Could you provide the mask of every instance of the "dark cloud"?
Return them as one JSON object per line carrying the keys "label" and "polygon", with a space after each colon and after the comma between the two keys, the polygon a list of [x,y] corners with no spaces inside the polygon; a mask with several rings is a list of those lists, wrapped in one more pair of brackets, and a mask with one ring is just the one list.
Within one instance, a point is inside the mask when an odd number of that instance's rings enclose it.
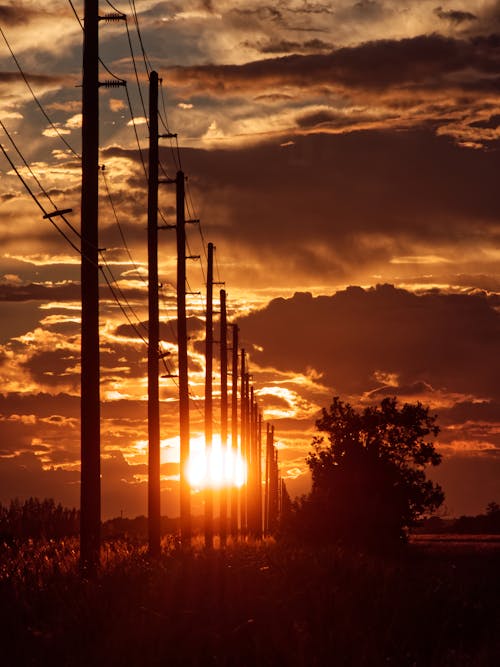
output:
{"label": "dark cloud", "polygon": [[[445,137],[437,137],[431,132],[363,132],[347,134],[295,137],[293,146],[283,149],[272,143],[232,150],[184,150],[191,175],[190,181],[203,219],[209,220],[214,240],[223,255],[230,251],[237,260],[238,270],[230,279],[240,284],[243,261],[246,280],[259,285],[271,275],[276,284],[289,284],[291,274],[302,284],[323,284],[344,282],[359,270],[388,271],[392,257],[414,253],[415,243],[434,254],[436,248],[454,248],[453,258],[459,260],[462,252],[469,252],[478,242],[478,223],[491,239],[497,238],[500,213],[496,177],[500,167],[500,153],[462,150]],[[449,274],[451,266],[443,265],[440,270]],[[266,272],[262,272],[262,263],[267,263]]]}
{"label": "dark cloud", "polygon": [[[314,298],[308,293],[297,294],[291,299],[272,300],[265,309],[251,314],[239,322],[247,337],[264,351],[254,351],[253,358],[258,365],[273,365],[280,370],[304,372],[310,367],[323,374],[323,382],[342,394],[361,394],[385,384],[380,379],[381,374],[393,374],[405,391],[408,385],[422,388],[426,385],[441,391],[471,394],[484,398],[499,398],[497,378],[500,370],[496,344],[500,331],[500,314],[484,295],[453,295],[436,292],[419,296],[389,285],[381,285],[368,290],[357,287],[351,287],[334,295]],[[394,385],[389,392],[396,395],[399,389]]]}
{"label": "dark cloud", "polygon": [[41,498],[54,498],[69,507],[78,507],[80,491],[79,480],[80,475],[79,471],[71,471],[60,469],[43,470],[42,464],[38,456],[32,452],[25,452],[12,457],[1,459],[0,476],[1,502],[5,503],[16,497],[22,499],[31,496]]}
{"label": "dark cloud", "polygon": [[331,51],[333,48],[333,44],[319,39],[308,40],[303,42],[291,41],[284,39],[279,40],[273,40],[263,43],[258,43],[254,44],[250,43],[246,43],[247,46],[251,46],[263,53],[267,54],[290,53],[308,53],[322,51]]}
{"label": "dark cloud", "polygon": [[392,397],[396,391],[399,396],[410,397],[416,397],[423,396],[427,397],[435,391],[432,386],[426,382],[422,381],[418,381],[407,385],[387,386],[383,386],[375,389],[369,393],[371,398],[375,398],[387,396]]}
{"label": "dark cloud", "polygon": [[63,384],[68,384],[75,387],[79,386],[80,377],[76,367],[79,362],[79,355],[78,357],[68,350],[62,349],[57,349],[53,350],[39,351],[31,355],[27,361],[21,363],[21,366],[28,369],[33,379],[41,385],[57,386]]}
{"label": "dark cloud", "polygon": [[263,102],[278,103],[291,100],[293,99],[293,96],[285,94],[268,94],[264,95],[260,95],[254,98],[256,101]]}
{"label": "dark cloud", "polygon": [[[456,87],[460,85],[460,75],[473,89],[474,79],[479,79],[479,89],[488,83],[484,77],[498,72],[500,57],[499,40],[494,36],[486,38],[478,37],[472,40],[459,40],[434,34],[399,40],[381,40],[339,49],[326,54],[294,55],[237,65],[209,65],[196,67],[174,68],[170,73],[178,85],[190,84],[199,89],[219,94],[232,94],[248,90],[262,89],[278,85],[292,85],[313,91],[322,87],[373,90],[391,90],[393,86],[407,86],[414,92],[420,87],[424,90],[437,87]],[[476,75],[471,80],[470,71],[475,71]]]}
{"label": "dark cloud", "polygon": [[488,120],[483,120],[470,123],[470,127],[476,128],[489,129],[496,129],[500,124],[500,114],[494,114],[487,119]]}
{"label": "dark cloud", "polygon": [[478,17],[474,13],[458,10],[443,10],[441,6],[439,6],[433,12],[441,19],[451,21],[452,23],[459,24],[466,22],[477,20]]}
{"label": "dark cloud", "polygon": [[[365,110],[347,114],[331,110],[324,109],[318,111],[301,113],[297,115],[296,120],[298,128],[303,129],[311,129],[315,128],[317,131],[326,130],[342,130],[350,131],[372,125],[374,119]],[[383,118],[387,121],[391,116],[379,114],[378,117],[379,122]],[[393,113],[392,118],[398,118]]]}
{"label": "dark cloud", "polygon": [[25,285],[9,284],[4,284],[0,283],[0,301],[44,301],[48,300],[67,301],[75,301],[80,299],[80,285],[69,281],[63,284],[51,284],[29,283]]}
{"label": "dark cloud", "polygon": [[374,0],[360,0],[354,4],[352,10],[350,10],[354,16],[363,20],[368,20],[373,21],[385,17],[388,11],[383,5],[383,4]]}
{"label": "dark cloud", "polygon": [[[49,85],[66,81],[64,76],[36,74],[25,74],[31,83],[42,85]],[[17,82],[24,83],[24,77],[18,72],[10,72],[0,71],[0,83],[6,83],[11,84]]]}
{"label": "dark cloud", "polygon": [[17,3],[12,5],[2,4],[0,6],[0,23],[9,26],[14,26],[26,24],[30,22],[32,18],[40,14],[41,12],[31,7],[24,3]]}
{"label": "dark cloud", "polygon": [[463,424],[466,422],[480,422],[494,424],[498,423],[500,412],[500,402],[495,400],[481,401],[469,401],[459,401],[449,408],[445,408],[440,411],[440,421],[446,425]]}
{"label": "dark cloud", "polygon": [[[177,320],[172,318],[168,323],[162,322],[160,324],[160,340],[167,342],[176,343],[177,341]],[[205,327],[204,321],[194,316],[189,316],[187,319],[187,330],[189,336],[193,336],[203,331]],[[137,337],[137,328],[129,324],[122,324],[117,327],[115,333],[120,336],[129,337]],[[142,332],[147,331],[148,323],[149,322],[145,321],[139,324],[139,328]]]}
{"label": "dark cloud", "polygon": [[112,344],[101,348],[100,359],[103,375],[108,381],[112,376],[117,376],[117,380],[128,378],[140,378],[144,377],[147,366],[146,367],[147,350],[145,345],[133,345],[121,343],[114,340]]}
{"label": "dark cloud", "polygon": [[236,18],[240,20],[256,19],[260,21],[271,21],[283,23],[283,12],[273,6],[260,6],[254,9],[246,8],[234,8],[229,11],[228,14],[230,18]]}
{"label": "dark cloud", "polygon": [[74,418],[79,418],[80,412],[80,401],[79,397],[64,393],[56,395],[40,392],[32,394],[10,393],[0,393],[0,413],[5,414],[35,414],[40,418],[48,418],[55,414],[60,414]]}

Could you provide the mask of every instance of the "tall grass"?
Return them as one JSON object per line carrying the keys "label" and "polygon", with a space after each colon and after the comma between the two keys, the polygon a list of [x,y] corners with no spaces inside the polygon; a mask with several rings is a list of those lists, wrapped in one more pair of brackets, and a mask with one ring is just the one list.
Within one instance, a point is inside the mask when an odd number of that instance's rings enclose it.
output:
{"label": "tall grass", "polygon": [[410,548],[388,559],[335,548],[316,550],[273,543],[230,545],[225,551],[206,552],[199,546],[184,554],[171,542],[158,561],[149,561],[145,547],[117,540],[107,542],[103,548],[101,569],[96,581],[81,581],[78,572],[78,542],[71,540],[0,547],[0,603],[1,665],[11,666],[76,667],[230,666],[353,666],[484,667],[500,664],[499,618],[500,580],[500,551],[474,552],[465,548],[453,550]]}

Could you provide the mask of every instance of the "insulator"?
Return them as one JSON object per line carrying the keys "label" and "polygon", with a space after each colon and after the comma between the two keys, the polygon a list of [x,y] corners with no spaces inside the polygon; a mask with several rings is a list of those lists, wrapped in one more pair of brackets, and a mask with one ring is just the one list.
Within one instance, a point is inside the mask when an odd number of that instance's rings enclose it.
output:
{"label": "insulator", "polygon": [[126,20],[126,15],[118,13],[114,13],[110,12],[103,15],[104,16],[99,16],[99,20],[108,23],[117,21]]}
{"label": "insulator", "polygon": [[112,79],[111,80],[107,80],[102,82],[99,82],[99,86],[102,87],[111,88],[115,88],[123,86],[126,86],[126,81],[122,80]]}

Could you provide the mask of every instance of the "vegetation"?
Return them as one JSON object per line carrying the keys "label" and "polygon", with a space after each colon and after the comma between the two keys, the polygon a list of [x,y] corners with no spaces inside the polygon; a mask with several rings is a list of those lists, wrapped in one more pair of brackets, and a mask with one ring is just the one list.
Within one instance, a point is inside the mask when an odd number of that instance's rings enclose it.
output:
{"label": "vegetation", "polygon": [[487,505],[485,513],[473,516],[463,515],[454,519],[444,519],[438,516],[432,516],[419,522],[417,528],[419,533],[452,533],[476,535],[496,535],[500,534],[500,506],[497,502],[493,501]]}
{"label": "vegetation", "polygon": [[376,547],[393,545],[404,538],[409,527],[413,526],[420,517],[437,509],[445,498],[440,487],[426,478],[425,468],[429,465],[439,465],[440,457],[429,438],[438,435],[436,417],[429,414],[429,409],[418,403],[399,406],[396,398],[385,398],[379,406],[369,407],[359,412],[336,397],[328,410],[324,409],[316,424],[317,429],[328,436],[328,443],[325,447],[323,435],[315,436],[312,450],[307,459],[313,482],[311,494],[295,505],[286,526],[297,537],[314,543],[341,541],[345,543]]}
{"label": "vegetation", "polygon": [[157,667],[161,665],[199,667],[232,666],[309,667],[333,664],[345,667],[376,667],[387,664],[402,667],[485,667],[500,663],[499,612],[500,581],[498,574],[500,551],[492,549],[479,553],[464,546],[453,552],[410,546],[404,557],[382,558],[335,546],[320,548],[289,546],[266,541],[263,545],[236,544],[221,552],[196,549],[183,554],[171,546],[158,561],[149,561],[144,548],[116,540],[105,543],[102,554],[102,568],[96,581],[81,581],[78,572],[78,543],[72,539],[0,547],[0,639],[2,646],[2,664],[20,667],[85,667],[89,665]]}
{"label": "vegetation", "polygon": [[46,539],[56,539],[79,535],[80,510],[64,508],[60,503],[56,505],[53,499],[40,500],[32,497],[22,503],[17,499],[12,500],[9,506],[3,506],[0,502],[0,541],[7,541],[45,538]]}

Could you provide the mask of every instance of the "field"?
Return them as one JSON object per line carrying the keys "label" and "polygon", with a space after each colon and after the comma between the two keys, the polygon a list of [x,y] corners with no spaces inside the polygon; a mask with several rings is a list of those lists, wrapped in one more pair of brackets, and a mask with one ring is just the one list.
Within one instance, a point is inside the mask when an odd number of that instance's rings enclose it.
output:
{"label": "field", "polygon": [[496,541],[464,540],[444,543],[421,536],[406,549],[391,557],[373,557],[335,547],[319,550],[287,546],[269,541],[262,544],[236,544],[222,551],[207,552],[200,547],[184,554],[169,544],[159,562],[149,561],[143,547],[117,540],[105,543],[101,571],[96,581],[81,581],[77,573],[78,542],[66,541],[0,547],[0,616],[2,663],[5,667],[39,666],[78,667],[226,666],[357,667],[391,665],[398,667],[486,667],[500,664],[500,543]]}

